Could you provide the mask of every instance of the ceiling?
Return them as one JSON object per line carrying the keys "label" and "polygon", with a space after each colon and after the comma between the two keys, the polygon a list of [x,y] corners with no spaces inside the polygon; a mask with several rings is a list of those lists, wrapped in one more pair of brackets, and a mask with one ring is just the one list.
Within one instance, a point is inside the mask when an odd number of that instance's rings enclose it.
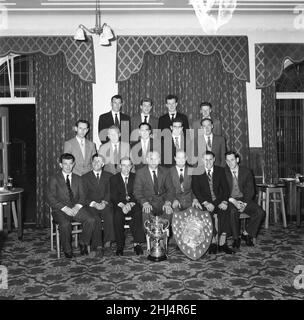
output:
{"label": "ceiling", "polygon": [[[4,7],[10,11],[91,11],[95,10],[95,0],[0,0],[0,9]],[[101,0],[101,11],[125,11],[129,10],[136,11],[154,11],[158,12],[175,11],[192,11],[193,9],[190,0]],[[304,13],[304,4],[303,0],[288,1],[278,0],[263,1],[261,0],[238,0],[237,5],[236,12],[294,12],[295,8],[301,6]]]}

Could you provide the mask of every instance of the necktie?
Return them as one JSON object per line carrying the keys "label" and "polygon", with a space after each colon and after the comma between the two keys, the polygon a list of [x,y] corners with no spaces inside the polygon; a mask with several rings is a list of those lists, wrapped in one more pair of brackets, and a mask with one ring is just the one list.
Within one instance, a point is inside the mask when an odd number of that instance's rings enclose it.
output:
{"label": "necktie", "polygon": [[211,172],[211,170],[208,170],[208,173],[207,173],[209,181],[213,180],[212,179]]}
{"label": "necktie", "polygon": [[118,117],[116,112],[115,114],[115,123],[114,121],[115,126],[119,127],[119,122]]}
{"label": "necktie", "polygon": [[154,188],[154,192],[157,196],[158,192],[158,179],[156,175],[156,173],[153,169],[152,173],[153,171],[153,178]]}
{"label": "necktie", "polygon": [[149,122],[147,120],[148,116],[144,116],[144,123],[145,123]]}
{"label": "necktie", "polygon": [[233,172],[234,178],[237,182],[238,181],[236,173],[238,172],[234,171]]}
{"label": "necktie", "polygon": [[176,149],[179,149],[179,142],[178,137],[175,137],[175,145]]}
{"label": "necktie", "polygon": [[115,167],[117,167],[118,161],[118,151],[117,144],[115,144],[114,147],[114,161]]}
{"label": "necktie", "polygon": [[73,193],[71,187],[69,176],[68,174],[66,177],[66,183],[69,195],[69,198],[72,203],[74,202],[74,198]]}
{"label": "necktie", "polygon": [[208,136],[207,145],[209,150],[211,150],[212,146],[211,144],[211,140],[210,136]]}
{"label": "necktie", "polygon": [[180,169],[180,174],[179,178],[180,184],[182,184],[184,180],[183,173],[183,169]]}
{"label": "necktie", "polygon": [[99,173],[96,174],[97,181],[99,184]]}
{"label": "necktie", "polygon": [[84,149],[85,147],[85,143],[84,139],[81,139],[80,144],[81,150],[83,157],[84,159],[85,157],[85,149]]}
{"label": "necktie", "polygon": [[128,177],[125,177],[125,182],[124,180],[125,185],[125,189],[126,199],[128,196],[128,191],[127,187],[128,183]]}
{"label": "necktie", "polygon": [[171,122],[173,122],[174,116],[174,114],[171,114]]}

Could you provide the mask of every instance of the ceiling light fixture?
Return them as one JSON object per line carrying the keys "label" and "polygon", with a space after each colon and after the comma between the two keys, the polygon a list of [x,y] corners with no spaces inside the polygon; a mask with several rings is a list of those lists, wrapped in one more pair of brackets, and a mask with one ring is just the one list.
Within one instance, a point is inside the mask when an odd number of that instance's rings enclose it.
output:
{"label": "ceiling light fixture", "polygon": [[95,17],[95,27],[91,28],[87,28],[82,24],[79,25],[74,36],[74,39],[77,40],[82,41],[86,40],[86,36],[85,31],[93,34],[97,34],[99,37],[99,44],[103,46],[107,46],[111,44],[110,40],[115,40],[115,37],[113,32],[109,26],[105,23],[101,26],[101,7],[100,0],[96,0]]}

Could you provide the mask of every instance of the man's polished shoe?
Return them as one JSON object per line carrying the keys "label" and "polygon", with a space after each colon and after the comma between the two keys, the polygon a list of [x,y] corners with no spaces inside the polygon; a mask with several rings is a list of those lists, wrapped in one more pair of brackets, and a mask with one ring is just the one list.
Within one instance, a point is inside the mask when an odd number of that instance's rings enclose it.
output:
{"label": "man's polished shoe", "polygon": [[142,245],[137,244],[139,245],[134,246],[134,251],[136,254],[137,255],[142,255],[143,254],[143,250],[141,246]]}
{"label": "man's polished shoe", "polygon": [[211,243],[209,249],[209,254],[216,254],[217,252],[217,244],[213,243]]}
{"label": "man's polished shoe", "polygon": [[83,255],[88,255],[88,250],[87,245],[79,244],[80,250],[80,254]]}
{"label": "man's polished shoe", "polygon": [[118,247],[116,251],[116,255],[119,256],[123,256],[123,248]]}
{"label": "man's polished shoe", "polygon": [[71,253],[64,252],[65,257],[69,259],[73,258],[73,254]]}
{"label": "man's polished shoe", "polygon": [[223,244],[225,245],[219,246],[219,252],[223,252],[227,254],[233,254],[236,252],[230,248],[229,247],[226,242],[225,244]]}
{"label": "man's polished shoe", "polygon": [[253,240],[252,237],[251,237],[248,235],[246,235],[242,234],[241,238],[245,241],[247,246],[254,246]]}
{"label": "man's polished shoe", "polygon": [[232,248],[237,249],[241,248],[240,247],[241,240],[239,237],[238,239],[234,239],[233,243],[232,244]]}

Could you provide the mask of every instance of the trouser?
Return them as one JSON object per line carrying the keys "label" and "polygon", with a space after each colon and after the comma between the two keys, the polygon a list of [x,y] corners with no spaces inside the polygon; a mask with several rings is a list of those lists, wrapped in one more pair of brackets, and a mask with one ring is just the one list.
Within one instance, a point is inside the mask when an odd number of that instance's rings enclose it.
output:
{"label": "trouser", "polygon": [[[59,226],[61,244],[65,253],[72,253],[71,240],[71,236],[72,229],[71,222],[75,221],[82,223],[82,231],[79,237],[79,243],[83,245],[89,245],[91,240],[98,238],[97,232],[101,232],[101,225],[99,221],[83,206],[74,217],[69,216],[62,211],[53,211],[52,214],[54,220]],[[98,224],[100,227],[98,230]]]}
{"label": "trouser", "polygon": [[[103,227],[104,239],[103,239],[105,243],[111,241],[115,241],[114,223],[113,218],[113,208],[108,206],[107,206],[102,210],[97,210],[97,209],[93,207],[89,207],[90,212],[100,221],[100,226],[101,224],[101,218],[103,221]],[[100,238],[96,240],[97,246],[101,246],[102,245],[102,241],[101,232],[100,233]],[[101,227],[100,230],[102,229]]]}
{"label": "trouser", "polygon": [[128,216],[132,217],[129,224],[130,226],[131,233],[133,237],[133,241],[136,243],[140,243],[145,241],[142,218],[141,209],[138,203],[125,215],[120,207],[116,207],[114,210],[114,228],[116,241],[117,243],[117,247],[124,247],[125,241],[124,227],[125,223],[125,217]]}
{"label": "trouser", "polygon": [[[242,211],[250,216],[249,222],[247,227],[247,231],[250,237],[255,238],[257,235],[260,226],[265,216],[265,213],[263,209],[253,201],[249,201],[244,211]],[[240,231],[240,226],[239,217],[240,213],[238,210],[234,205],[230,204],[231,210],[231,220],[232,234],[234,239],[238,239]],[[243,201],[243,199],[236,199],[239,200]]]}

